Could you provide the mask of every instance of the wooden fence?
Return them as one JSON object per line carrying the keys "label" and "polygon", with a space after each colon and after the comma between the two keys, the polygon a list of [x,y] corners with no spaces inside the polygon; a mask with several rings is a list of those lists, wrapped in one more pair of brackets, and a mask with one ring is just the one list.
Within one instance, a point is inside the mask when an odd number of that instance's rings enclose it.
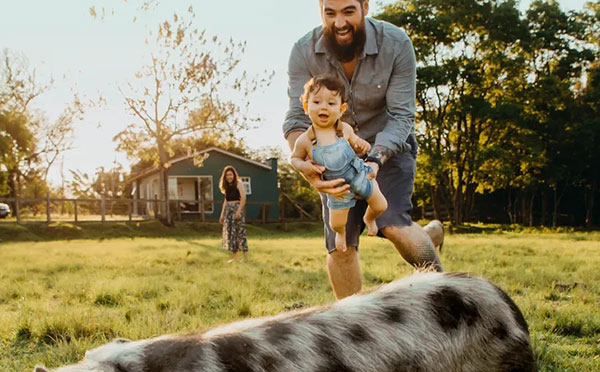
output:
{"label": "wooden fence", "polygon": [[[14,221],[19,224],[26,223],[49,223],[57,221],[72,222],[76,223],[93,221],[98,222],[110,221],[114,222],[137,221],[160,218],[166,206],[165,200],[157,199],[131,199],[102,197],[98,199],[78,198],[52,198],[48,195],[44,198],[0,198],[0,202],[8,203],[12,209],[12,217],[8,221]],[[204,222],[208,219],[205,212],[205,205],[212,205],[213,211],[220,210],[223,200],[201,200],[169,199],[170,212],[176,220],[190,219],[182,217],[192,216],[194,220],[199,220]],[[297,220],[298,218],[285,218],[285,203],[279,203],[279,219],[269,219],[269,211],[276,202],[246,201],[246,205],[261,205],[258,217],[249,220],[249,222],[283,222]],[[198,212],[186,212],[182,206],[185,203],[198,205]],[[317,220],[300,208],[300,220]],[[60,214],[57,209],[61,210]]]}

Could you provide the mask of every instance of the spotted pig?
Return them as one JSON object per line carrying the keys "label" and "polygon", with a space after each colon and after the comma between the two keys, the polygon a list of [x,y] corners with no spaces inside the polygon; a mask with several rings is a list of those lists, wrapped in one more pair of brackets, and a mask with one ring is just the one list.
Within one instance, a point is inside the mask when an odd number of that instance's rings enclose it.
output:
{"label": "spotted pig", "polygon": [[[120,339],[87,352],[83,361],[75,365],[58,368],[56,372],[291,372],[531,372],[536,371],[536,362],[531,348],[527,324],[520,310],[504,291],[487,280],[463,274],[418,273],[410,277],[385,285],[371,293],[349,297],[329,305],[263,318],[247,320],[215,328],[202,334],[170,335],[138,341]],[[34,372],[49,372],[45,367],[36,366]]]}

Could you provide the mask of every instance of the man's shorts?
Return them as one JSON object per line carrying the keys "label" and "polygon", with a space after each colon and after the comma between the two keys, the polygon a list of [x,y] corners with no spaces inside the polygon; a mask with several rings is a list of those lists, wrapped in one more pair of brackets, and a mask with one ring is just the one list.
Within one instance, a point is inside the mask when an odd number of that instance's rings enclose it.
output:
{"label": "man's shorts", "polygon": [[[376,179],[380,189],[387,201],[389,208],[375,220],[379,229],[388,226],[408,226],[412,224],[410,213],[412,209],[411,199],[412,195],[416,170],[416,146],[413,146],[413,150],[402,154],[394,154],[383,166],[379,171]],[[357,200],[356,205],[349,210],[346,228],[346,241],[348,246],[359,247],[359,237],[365,228],[363,217],[368,205],[365,200]],[[329,210],[327,206],[327,198],[325,194],[321,194],[326,248],[329,253],[335,251],[335,232],[329,227]],[[378,236],[384,237],[379,230]]]}

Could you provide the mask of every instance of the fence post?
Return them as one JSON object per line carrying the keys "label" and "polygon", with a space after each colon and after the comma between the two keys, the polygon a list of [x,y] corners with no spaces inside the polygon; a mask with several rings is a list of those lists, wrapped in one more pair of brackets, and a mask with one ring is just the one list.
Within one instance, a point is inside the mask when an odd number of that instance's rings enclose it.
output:
{"label": "fence post", "polygon": [[21,199],[17,198],[15,200],[15,206],[16,220],[19,225],[20,223],[20,200]]}
{"label": "fence post", "polygon": [[128,200],[128,217],[130,223],[132,221],[133,205],[133,200]]}
{"label": "fence post", "polygon": [[285,219],[285,203],[282,199],[282,201],[280,204],[280,216],[282,224],[282,228],[284,232],[287,231],[287,227]]}
{"label": "fence post", "polygon": [[158,197],[155,193],[154,198],[154,215],[155,219],[158,219]]}
{"label": "fence post", "polygon": [[181,218],[181,208],[179,200],[177,200],[176,203],[176,210],[178,222],[179,221],[183,220]]}
{"label": "fence post", "polygon": [[50,207],[50,194],[51,193],[47,192],[46,199],[46,209],[47,219],[47,223],[49,223],[51,222]]}
{"label": "fence post", "polygon": [[105,222],[105,195],[104,192],[101,196],[101,222]]}
{"label": "fence post", "polygon": [[74,222],[77,223],[78,221],[78,200],[76,199],[74,199]]}
{"label": "fence post", "polygon": [[261,211],[262,217],[262,223],[265,224],[266,222],[266,214],[267,204],[265,203],[263,203]]}

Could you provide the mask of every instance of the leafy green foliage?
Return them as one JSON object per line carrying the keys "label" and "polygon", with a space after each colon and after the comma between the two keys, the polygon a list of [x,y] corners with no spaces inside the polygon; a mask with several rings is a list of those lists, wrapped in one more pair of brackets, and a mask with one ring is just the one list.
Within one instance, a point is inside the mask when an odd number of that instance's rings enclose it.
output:
{"label": "leafy green foliage", "polygon": [[[420,147],[419,172],[427,174],[418,176],[416,188],[418,204],[432,203],[438,217],[442,203],[453,209],[450,220],[457,225],[470,220],[475,209],[475,194],[503,191],[509,194],[507,209],[511,222],[532,223],[533,200],[541,193],[552,194],[552,225],[556,226],[561,200],[566,190],[587,184],[591,210],[597,191],[597,177],[589,172],[588,153],[600,145],[593,134],[596,130],[590,116],[585,115],[594,105],[592,61],[599,56],[597,3],[590,3],[587,11],[564,13],[556,1],[533,1],[524,15],[519,12],[516,1],[402,0],[387,6],[377,17],[393,23],[406,30],[413,42],[417,57],[417,131]],[[589,95],[587,100],[582,100],[581,87]],[[548,223],[548,219],[542,216],[540,223]]]}
{"label": "leafy green foliage", "polygon": [[[238,68],[246,43],[223,40],[216,36],[211,37],[194,26],[196,22],[194,9],[190,6],[184,14],[176,14],[159,24],[157,30],[149,33],[146,44],[149,63],[136,74],[136,81],[120,89],[125,103],[135,120],[113,138],[118,144],[118,149],[124,151],[133,159],[151,160],[161,168],[161,199],[168,201],[169,197],[166,172],[175,149],[174,140],[198,135],[204,131],[233,133],[247,127],[254,120],[247,114],[249,95],[259,88],[270,83],[270,75],[252,78]],[[169,202],[165,202],[167,220],[170,224]],[[236,98],[224,98],[224,90]],[[187,148],[191,153],[195,149]]]}

